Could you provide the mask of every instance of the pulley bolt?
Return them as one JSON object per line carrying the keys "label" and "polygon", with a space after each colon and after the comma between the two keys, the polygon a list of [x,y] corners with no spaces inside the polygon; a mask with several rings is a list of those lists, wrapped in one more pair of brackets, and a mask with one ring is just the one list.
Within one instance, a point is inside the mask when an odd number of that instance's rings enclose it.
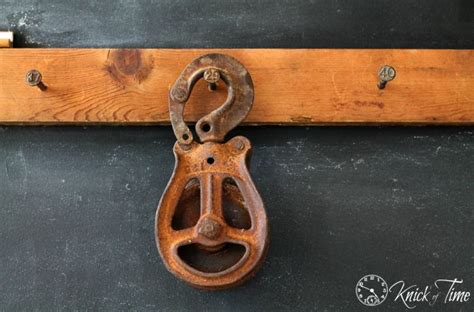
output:
{"label": "pulley bolt", "polygon": [[42,77],[41,73],[37,70],[30,70],[26,75],[26,82],[29,86],[33,87],[37,87],[42,91],[44,91],[48,88],[47,87],[42,81]]}
{"label": "pulley bolt", "polygon": [[396,70],[392,67],[388,65],[385,65],[381,68],[380,69],[378,74],[380,79],[380,80],[377,86],[378,86],[379,89],[384,89],[387,83],[392,80],[396,77]]}
{"label": "pulley bolt", "polygon": [[209,218],[205,218],[201,223],[198,229],[198,233],[210,239],[214,239],[218,237],[220,234],[222,229],[220,224],[213,220]]}
{"label": "pulley bolt", "polygon": [[208,87],[210,91],[213,91],[217,89],[217,83],[220,79],[220,75],[219,71],[215,68],[210,68],[205,71],[203,76],[205,81],[208,82]]}

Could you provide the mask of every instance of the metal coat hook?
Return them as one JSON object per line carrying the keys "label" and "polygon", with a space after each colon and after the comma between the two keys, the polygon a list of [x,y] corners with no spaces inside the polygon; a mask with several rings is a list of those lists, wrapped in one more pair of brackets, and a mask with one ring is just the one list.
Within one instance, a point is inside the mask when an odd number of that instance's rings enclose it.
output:
{"label": "metal coat hook", "polygon": [[32,87],[38,87],[41,91],[45,91],[47,90],[47,86],[42,82],[42,75],[39,71],[34,69],[35,70],[30,70],[26,75],[25,80],[28,85]]}
{"label": "metal coat hook", "polygon": [[392,81],[396,76],[396,71],[394,67],[387,65],[383,65],[385,66],[381,67],[378,73],[380,80],[377,86],[378,86],[379,89],[384,89],[389,81]]}

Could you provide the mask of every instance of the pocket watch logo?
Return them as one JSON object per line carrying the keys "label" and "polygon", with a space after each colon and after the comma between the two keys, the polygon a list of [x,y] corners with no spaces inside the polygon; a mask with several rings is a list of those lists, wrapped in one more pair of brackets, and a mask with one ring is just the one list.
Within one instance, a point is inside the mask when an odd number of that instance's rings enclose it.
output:
{"label": "pocket watch logo", "polygon": [[388,286],[385,280],[381,277],[374,274],[370,274],[363,277],[358,281],[355,289],[356,295],[359,301],[363,304],[367,306],[377,306],[384,302],[387,297],[388,291]]}
{"label": "pocket watch logo", "polygon": [[434,282],[423,287],[416,284],[407,284],[402,280],[396,282],[389,286],[383,278],[374,274],[370,274],[363,277],[357,282],[355,290],[357,299],[365,306],[377,306],[384,302],[388,296],[389,292],[393,292],[394,296],[393,301],[402,303],[409,310],[416,308],[420,304],[424,303],[430,306],[437,304],[443,304],[468,303],[471,297],[471,292],[461,288],[464,281],[458,278],[448,279],[443,278],[435,280]]}

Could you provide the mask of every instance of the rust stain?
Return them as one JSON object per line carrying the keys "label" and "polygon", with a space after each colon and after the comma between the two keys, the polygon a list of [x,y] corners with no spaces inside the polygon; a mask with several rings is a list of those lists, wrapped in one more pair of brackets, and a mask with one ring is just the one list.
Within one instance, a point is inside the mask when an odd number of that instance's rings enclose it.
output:
{"label": "rust stain", "polygon": [[154,66],[154,60],[152,55],[145,55],[143,51],[139,49],[118,49],[116,50],[109,50],[105,67],[105,71],[109,74],[111,78],[121,86],[124,87],[128,85],[140,84],[147,79]]}

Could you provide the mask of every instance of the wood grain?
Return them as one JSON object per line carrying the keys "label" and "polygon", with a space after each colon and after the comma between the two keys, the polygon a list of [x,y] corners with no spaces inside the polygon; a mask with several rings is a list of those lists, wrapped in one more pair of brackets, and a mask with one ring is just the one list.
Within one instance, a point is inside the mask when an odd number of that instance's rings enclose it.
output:
{"label": "wood grain", "polygon": [[[253,109],[244,123],[249,124],[292,124],[299,125],[336,124],[474,124],[474,50],[425,50],[331,49],[192,49],[183,50],[172,49],[0,49],[0,124],[169,124],[167,96],[170,87],[184,67],[196,57],[206,53],[217,52],[232,55],[246,66],[253,78],[256,96]],[[185,117],[186,121],[195,121],[223,102],[227,91],[221,84],[216,92],[209,92],[204,83],[199,82],[187,104]],[[383,90],[377,89],[378,69],[387,63],[397,69],[397,77]],[[48,88],[45,92],[25,84],[25,74],[32,69],[39,69]]]}

